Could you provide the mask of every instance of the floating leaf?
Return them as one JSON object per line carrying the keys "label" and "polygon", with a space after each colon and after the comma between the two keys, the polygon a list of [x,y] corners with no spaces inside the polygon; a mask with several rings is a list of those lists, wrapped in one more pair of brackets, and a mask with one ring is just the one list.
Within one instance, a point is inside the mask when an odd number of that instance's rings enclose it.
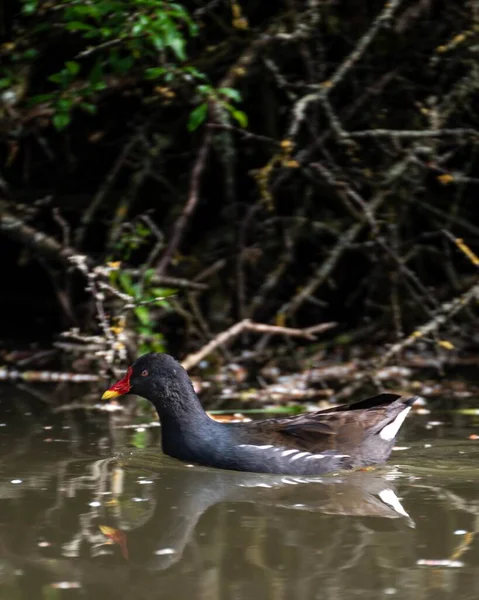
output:
{"label": "floating leaf", "polygon": [[127,535],[122,531],[109,526],[99,525],[100,530],[104,536],[111,540],[112,543],[118,544],[121,548],[123,557],[128,560]]}

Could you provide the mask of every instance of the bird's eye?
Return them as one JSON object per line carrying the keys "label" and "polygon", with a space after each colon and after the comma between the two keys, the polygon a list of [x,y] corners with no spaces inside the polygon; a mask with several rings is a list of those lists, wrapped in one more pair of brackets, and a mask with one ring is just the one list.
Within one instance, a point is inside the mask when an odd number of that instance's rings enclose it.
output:
{"label": "bird's eye", "polygon": [[141,372],[141,376],[144,377],[148,376],[149,372],[148,374],[148,370],[144,370]]}

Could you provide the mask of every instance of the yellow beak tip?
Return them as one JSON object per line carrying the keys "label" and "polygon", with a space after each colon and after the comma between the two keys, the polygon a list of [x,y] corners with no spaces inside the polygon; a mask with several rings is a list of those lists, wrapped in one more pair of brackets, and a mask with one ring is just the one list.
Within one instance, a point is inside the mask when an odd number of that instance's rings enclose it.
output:
{"label": "yellow beak tip", "polygon": [[101,398],[102,400],[106,400],[117,397],[120,395],[117,391],[111,390],[106,390],[103,394]]}

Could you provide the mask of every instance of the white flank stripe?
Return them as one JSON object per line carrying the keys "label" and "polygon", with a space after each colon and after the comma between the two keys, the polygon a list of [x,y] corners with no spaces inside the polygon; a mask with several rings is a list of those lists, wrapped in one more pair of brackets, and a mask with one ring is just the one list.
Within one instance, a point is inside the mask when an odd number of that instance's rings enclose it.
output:
{"label": "white flank stripe", "polygon": [[285,457],[294,453],[297,453],[298,451],[299,450],[292,449],[290,450],[283,451],[281,455],[284,457]]}
{"label": "white flank stripe", "polygon": [[411,407],[407,407],[395,418],[393,422],[384,427],[379,434],[380,438],[386,441],[390,441],[394,439],[403,423],[407,415],[411,409]]}
{"label": "white flank stripe", "polygon": [[273,445],[254,445],[246,444],[242,444],[237,446],[240,448],[248,448],[262,450],[273,448]]}
{"label": "white flank stripe", "polygon": [[298,459],[303,458],[306,456],[310,455],[310,453],[308,452],[299,452],[297,455],[291,458],[291,462],[292,462]]}
{"label": "white flank stripe", "polygon": [[324,458],[324,455],[320,454],[315,454],[310,456],[305,460],[320,459]]}
{"label": "white flank stripe", "polygon": [[384,489],[378,494],[382,501],[390,506],[398,513],[406,517],[409,517],[408,513],[404,509],[401,504],[398,498],[392,489]]}

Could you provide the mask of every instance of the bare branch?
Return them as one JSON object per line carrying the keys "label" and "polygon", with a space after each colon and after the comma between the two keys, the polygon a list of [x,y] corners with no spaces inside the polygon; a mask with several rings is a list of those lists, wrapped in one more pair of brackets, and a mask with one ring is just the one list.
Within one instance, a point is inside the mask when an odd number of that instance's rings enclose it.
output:
{"label": "bare branch", "polygon": [[68,259],[76,253],[74,249],[63,246],[54,238],[32,227],[26,223],[18,216],[10,212],[7,207],[7,203],[0,201],[0,232],[17,241],[29,248],[40,253],[53,260],[68,264]]}
{"label": "bare branch", "polygon": [[323,323],[307,329],[299,329],[274,326],[265,324],[255,323],[248,319],[245,319],[231,326],[228,330],[222,332],[197,352],[189,355],[182,361],[182,365],[186,370],[190,369],[196,365],[208,355],[212,353],[215,349],[236,337],[244,331],[251,331],[261,333],[268,333],[274,335],[284,335],[294,337],[299,337],[312,340],[316,339],[314,334],[325,331],[335,326],[335,323]]}
{"label": "bare branch", "polygon": [[474,129],[466,128],[446,129],[428,130],[398,130],[376,129],[369,130],[348,132],[347,135],[352,138],[363,138],[370,137],[385,138],[389,137],[398,139],[403,138],[410,139],[431,138],[451,136],[472,136],[479,139],[479,131]]}

